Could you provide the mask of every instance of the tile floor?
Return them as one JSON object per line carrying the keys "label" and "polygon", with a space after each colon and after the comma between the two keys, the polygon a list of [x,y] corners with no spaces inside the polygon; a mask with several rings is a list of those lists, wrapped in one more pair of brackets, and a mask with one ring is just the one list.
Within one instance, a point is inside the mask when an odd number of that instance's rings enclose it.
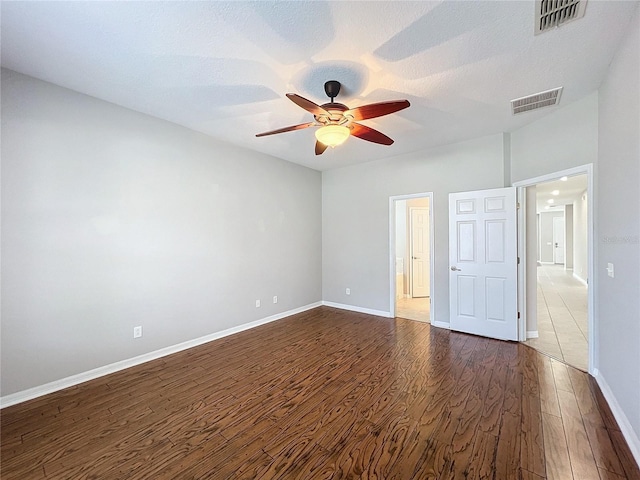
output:
{"label": "tile floor", "polygon": [[543,265],[538,267],[537,312],[539,338],[526,340],[525,344],[577,368],[587,371],[588,367],[588,337],[587,302],[587,287],[573,277],[571,270],[565,270],[563,265]]}
{"label": "tile floor", "polygon": [[427,323],[430,323],[430,301],[429,297],[423,297],[421,298],[404,298],[396,299],[396,317],[420,321]]}

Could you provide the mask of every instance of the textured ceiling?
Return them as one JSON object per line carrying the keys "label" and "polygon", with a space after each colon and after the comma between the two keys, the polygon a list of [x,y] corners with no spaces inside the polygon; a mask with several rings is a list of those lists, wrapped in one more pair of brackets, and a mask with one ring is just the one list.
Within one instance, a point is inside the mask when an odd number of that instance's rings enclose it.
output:
{"label": "textured ceiling", "polygon": [[[638,2],[589,1],[584,18],[539,36],[533,36],[534,0],[527,1],[363,2],[342,1],[250,2],[1,2],[2,66],[185,126],[231,143],[321,170],[383,158],[484,135],[509,131],[540,118],[558,106],[512,117],[508,100],[564,85],[561,107],[597,90]],[[288,100],[284,93],[297,93],[321,104],[327,101],[322,84],[331,78],[342,82],[343,90],[337,100],[351,107],[385,100],[408,99],[413,106],[397,114],[361,122],[392,137],[397,142],[388,148],[351,137],[345,144],[315,157],[313,128],[256,139],[256,133],[313,120],[311,115]]]}

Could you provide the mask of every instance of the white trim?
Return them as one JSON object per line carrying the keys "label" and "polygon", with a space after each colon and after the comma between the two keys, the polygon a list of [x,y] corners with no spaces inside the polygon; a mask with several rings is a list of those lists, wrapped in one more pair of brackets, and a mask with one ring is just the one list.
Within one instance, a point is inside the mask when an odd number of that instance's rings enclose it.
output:
{"label": "white trim", "polygon": [[608,384],[604,378],[600,373],[598,369],[594,369],[593,375],[614,416],[637,464],[640,465],[640,439],[635,432],[629,421]]}
{"label": "white trim", "polygon": [[434,269],[435,261],[434,207],[434,196],[433,192],[425,192],[421,193],[389,196],[389,298],[389,309],[388,316],[392,318],[395,314],[396,299],[395,266],[395,253],[396,247],[395,230],[396,226],[395,211],[395,200],[407,200],[417,198],[429,198],[429,219],[430,223],[429,227],[430,241],[430,298],[429,321],[431,325],[438,326],[438,322],[435,321],[435,283],[435,273]]}
{"label": "white trim", "polygon": [[524,187],[516,187],[516,200],[517,204],[516,213],[517,245],[517,255],[519,259],[517,263],[517,306],[519,315],[518,324],[518,341],[525,341],[528,337],[528,332],[526,332],[527,318],[526,296],[525,293],[527,286],[527,262],[525,245],[527,236],[526,215],[527,204],[526,199],[526,191]]}
{"label": "white trim", "polygon": [[574,272],[575,273],[572,273],[573,278],[574,278],[578,281],[584,285],[588,287],[588,282],[584,279]]}
{"label": "white trim", "polygon": [[588,173],[590,174],[592,170],[592,164],[587,164],[571,168],[557,172],[555,172],[524,180],[512,182],[512,186],[519,187],[523,187],[537,185],[537,184],[557,180],[563,176],[573,176]]}
{"label": "white trim", "polygon": [[[516,187],[525,187],[556,180],[564,176],[587,175],[587,237],[588,249],[587,254],[588,272],[593,272],[596,263],[595,258],[596,252],[594,238],[594,209],[595,201],[593,171],[593,164],[586,164],[584,165],[512,183]],[[595,317],[595,299],[597,288],[597,276],[591,275],[592,279],[588,289],[588,371],[592,376],[598,367],[597,346],[599,339],[596,333],[597,329]],[[544,261],[539,263],[546,264]]]}
{"label": "white trim", "polygon": [[0,409],[7,407],[70,387],[153,360],[197,346],[268,323],[321,306],[323,302],[316,302],[301,307],[277,314],[211,334],[154,351],[74,375],[2,397],[0,397]]}
{"label": "white trim", "polygon": [[556,265],[555,262],[547,262],[539,261],[537,262],[541,265]]}
{"label": "white trim", "polygon": [[435,327],[442,328],[450,330],[450,324],[447,322],[437,321],[433,321],[432,320],[431,325]]}
{"label": "white trim", "polygon": [[535,338],[539,338],[539,334],[538,330],[534,330],[536,331],[526,331],[526,338],[528,339]]}
{"label": "white trim", "polygon": [[321,304],[325,306],[362,313],[389,318],[393,318],[393,315],[389,312],[388,312],[350,305],[331,302],[326,301],[322,301]]}

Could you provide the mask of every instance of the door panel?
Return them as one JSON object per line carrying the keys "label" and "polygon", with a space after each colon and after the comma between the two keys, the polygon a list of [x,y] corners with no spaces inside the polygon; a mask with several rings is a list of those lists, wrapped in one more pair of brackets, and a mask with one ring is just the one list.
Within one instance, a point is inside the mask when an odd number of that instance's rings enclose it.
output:
{"label": "door panel", "polygon": [[564,264],[565,262],[564,258],[565,246],[565,220],[564,216],[562,217],[554,217],[552,226],[553,248],[553,262],[556,264]]}
{"label": "door panel", "polygon": [[516,188],[504,188],[481,191],[450,194],[449,200],[450,220],[450,249],[450,326],[454,330],[501,339],[517,340],[518,327],[517,318],[517,246],[516,223]]}
{"label": "door panel", "polygon": [[429,228],[430,224],[428,208],[414,207],[410,207],[411,223],[411,267],[412,297],[428,297],[430,293],[430,241]]}

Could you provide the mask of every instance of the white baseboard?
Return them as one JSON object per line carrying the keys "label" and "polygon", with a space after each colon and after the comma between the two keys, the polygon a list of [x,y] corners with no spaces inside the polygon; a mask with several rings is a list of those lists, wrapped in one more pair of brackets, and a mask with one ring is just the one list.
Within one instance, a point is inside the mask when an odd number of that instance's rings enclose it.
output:
{"label": "white baseboard", "polygon": [[345,304],[323,301],[322,305],[351,311],[389,318],[393,318],[393,316],[390,312],[371,309]]}
{"label": "white baseboard", "polygon": [[637,432],[634,431],[627,417],[623,411],[609,386],[604,378],[600,373],[598,369],[594,369],[593,375],[595,378],[607,402],[634,457],[637,464],[640,465],[640,439]]}
{"label": "white baseboard", "polygon": [[211,341],[237,333],[299,313],[321,306],[323,302],[316,302],[301,307],[277,314],[211,334],[164,348],[138,356],[84,372],[19,392],[0,397],[0,409],[42,396],[51,393],[128,368],[175,353],[207,343]]}
{"label": "white baseboard", "polygon": [[579,276],[574,272],[572,276],[577,280],[586,286],[588,286],[588,282],[586,280]]}
{"label": "white baseboard", "polygon": [[434,320],[432,322],[431,320],[431,325],[435,327],[441,328],[450,329],[450,324],[447,322],[445,322]]}
{"label": "white baseboard", "polygon": [[536,329],[536,331],[527,331],[526,334],[526,338],[528,339],[533,338],[537,338],[539,337],[539,333]]}

